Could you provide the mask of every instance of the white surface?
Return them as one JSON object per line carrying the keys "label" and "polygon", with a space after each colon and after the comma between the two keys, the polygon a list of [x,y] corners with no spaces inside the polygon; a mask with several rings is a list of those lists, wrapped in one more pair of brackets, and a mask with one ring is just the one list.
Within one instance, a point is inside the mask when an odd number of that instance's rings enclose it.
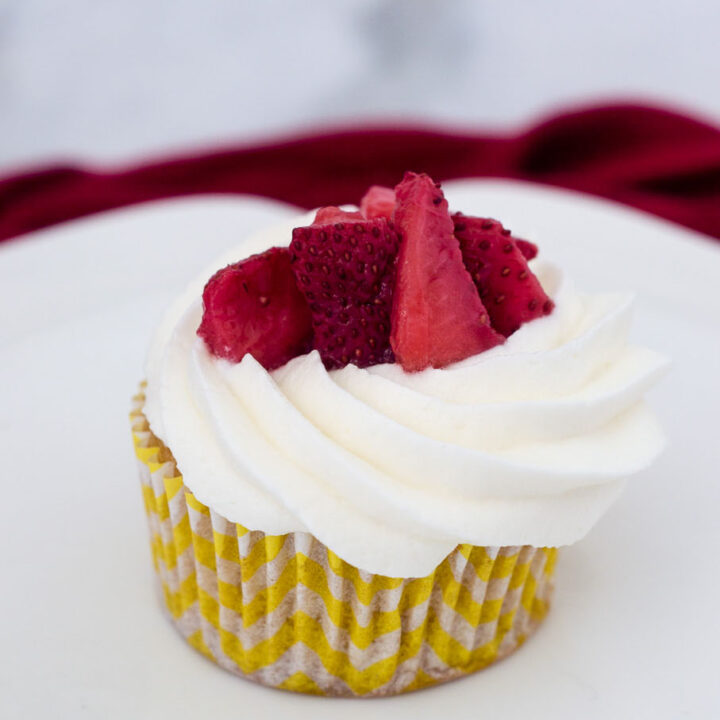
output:
{"label": "white surface", "polygon": [[59,157],[125,161],[145,154],[258,137],[302,127],[375,118],[413,118],[478,127],[495,126],[505,130],[569,103],[628,98],[671,104],[720,121],[718,28],[720,24],[720,4],[715,0],[606,0],[602,2],[503,0],[499,2],[468,0],[293,0],[254,2],[243,0],[128,0],[112,3],[93,0],[1,0],[0,13],[0,169]]}
{"label": "white surface", "polygon": [[716,673],[720,635],[716,612],[720,593],[715,554],[720,546],[717,421],[720,298],[716,293],[720,250],[696,235],[638,213],[568,193],[511,183],[473,182],[445,186],[459,207],[468,195],[519,233],[539,242],[544,253],[560,256],[580,285],[591,289],[636,288],[640,294],[634,337],[674,358],[674,369],[650,398],[669,434],[670,446],[653,471],[643,475],[583,542],[560,553],[555,604],[543,628],[517,654],[497,666],[456,683],[395,699],[353,702],[301,697],[257,687],[219,670],[183,644],[161,613],[153,588],[147,538],[126,416],[152,329],[166,301],[211,258],[286,209],[256,200],[220,198],[173,201],[113,212],[46,231],[0,248],[0,452],[3,461],[3,592],[0,596],[0,717],[193,718],[201,717],[414,718],[424,716],[528,718],[708,718],[720,715]]}

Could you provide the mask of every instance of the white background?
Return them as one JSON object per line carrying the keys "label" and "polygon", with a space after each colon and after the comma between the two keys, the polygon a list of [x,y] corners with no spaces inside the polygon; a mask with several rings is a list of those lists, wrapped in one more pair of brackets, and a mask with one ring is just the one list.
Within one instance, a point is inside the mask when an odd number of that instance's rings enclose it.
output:
{"label": "white background", "polygon": [[481,129],[518,127],[560,107],[610,99],[636,99],[674,106],[720,122],[720,2],[714,0],[257,0],[0,0],[0,173],[52,159],[81,158],[104,162],[132,161],[150,154],[268,137],[277,132],[371,118],[418,119]]}

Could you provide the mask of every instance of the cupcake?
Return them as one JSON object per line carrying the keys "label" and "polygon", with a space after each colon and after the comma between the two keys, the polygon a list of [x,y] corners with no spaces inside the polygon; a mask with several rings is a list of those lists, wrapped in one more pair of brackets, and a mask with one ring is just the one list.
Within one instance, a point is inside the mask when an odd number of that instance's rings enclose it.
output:
{"label": "cupcake", "polygon": [[157,332],[131,416],[155,567],[170,620],[190,645],[227,670],[266,686],[330,696],[381,696],[410,691],[470,674],[512,653],[536,630],[550,607],[557,548],[580,540],[620,494],[627,479],[650,464],[662,448],[662,434],[642,398],[666,366],[662,356],[627,342],[632,298],[623,294],[588,294],[577,291],[557,267],[536,257],[539,249],[488,218],[450,212],[440,187],[427,176],[408,173],[395,189],[371,187],[357,209],[325,208],[262,232],[216,263],[171,308]]}

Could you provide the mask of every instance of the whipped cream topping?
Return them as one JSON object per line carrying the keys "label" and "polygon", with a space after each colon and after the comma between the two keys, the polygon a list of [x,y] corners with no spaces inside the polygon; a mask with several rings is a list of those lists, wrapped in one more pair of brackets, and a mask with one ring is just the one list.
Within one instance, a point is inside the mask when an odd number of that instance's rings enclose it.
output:
{"label": "whipped cream topping", "polygon": [[229,520],[269,534],[308,531],[349,563],[369,572],[402,577],[426,576],[459,544],[560,546],[581,539],[620,493],[627,478],[648,466],[661,450],[664,436],[643,402],[643,395],[665,370],[666,359],[652,351],[627,343],[633,297],[623,294],[582,294],[552,265],[535,260],[530,265],[557,306],[552,314],[523,325],[505,344],[446,368],[406,374],[398,364],[360,369],[352,365],[328,373],[315,350],[268,374],[249,354],[238,365],[213,357],[196,333],[202,314],[202,287],[213,272],[224,265],[276,245],[287,245],[293,228],[311,222],[312,214],[287,221],[253,237],[212,265],[171,308],[157,332],[148,358],[146,414],[153,432],[171,448],[185,482],[197,498]]}

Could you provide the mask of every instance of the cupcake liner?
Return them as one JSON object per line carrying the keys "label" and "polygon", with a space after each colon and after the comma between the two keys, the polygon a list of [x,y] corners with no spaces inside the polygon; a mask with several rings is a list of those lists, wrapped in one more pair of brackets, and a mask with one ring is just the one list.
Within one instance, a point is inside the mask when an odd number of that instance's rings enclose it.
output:
{"label": "cupcake liner", "polygon": [[342,560],[309,533],[297,532],[273,537],[229,521],[198,501],[183,482],[169,449],[153,435],[143,414],[144,396],[141,391],[133,400],[132,429],[150,532],[152,557],[170,619],[189,644],[221,667],[255,682],[292,691],[333,696],[381,696],[410,691],[470,674],[510,654],[536,629],[548,611],[557,548],[458,546],[429,576],[421,578],[391,578],[362,571]]}

